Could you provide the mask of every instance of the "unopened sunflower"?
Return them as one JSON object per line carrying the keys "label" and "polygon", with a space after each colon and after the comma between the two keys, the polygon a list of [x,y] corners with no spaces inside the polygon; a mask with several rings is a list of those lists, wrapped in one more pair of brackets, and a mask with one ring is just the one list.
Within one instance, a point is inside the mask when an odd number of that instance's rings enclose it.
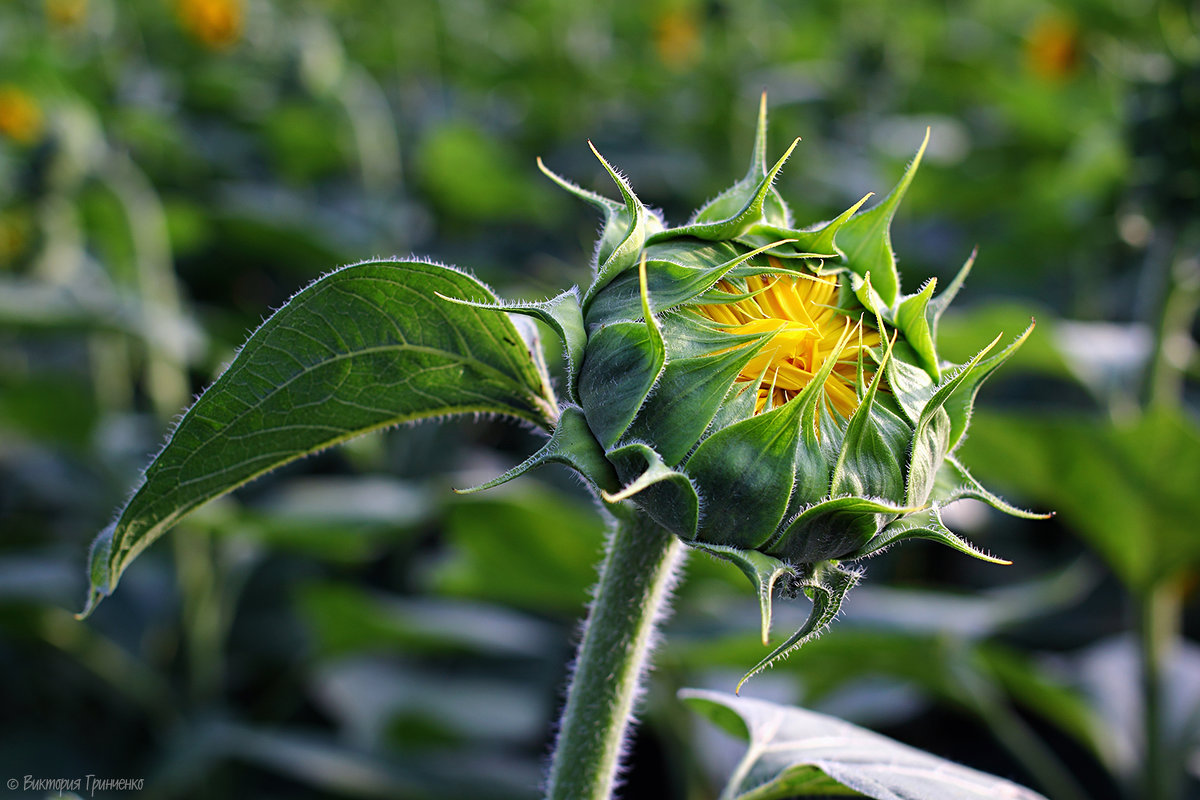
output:
{"label": "unopened sunflower", "polygon": [[890,241],[890,221],[921,160],[924,143],[892,194],[864,213],[864,199],[830,222],[799,226],[772,183],[796,144],[772,165],[767,162],[764,105],[748,175],[695,213],[688,223],[674,228],[643,206],[626,180],[600,158],[621,191],[622,201],[607,200],[545,170],[559,185],[602,210],[606,218],[595,253],[595,278],[586,291],[573,290],[543,303],[503,307],[509,312],[533,315],[554,326],[567,344],[567,400],[551,440],[544,449],[489,487],[548,461],[564,462],[582,472],[616,513],[627,503],[693,546],[734,563],[752,579],[761,596],[764,644],[769,631],[772,596],[780,583],[793,593],[804,591],[814,602],[809,621],[750,672],[756,671],[823,630],[861,574],[849,564],[909,538],[933,539],[972,556],[1001,564],[944,527],[939,509],[961,498],[978,498],[1012,515],[1035,516],[1010,506],[980,486],[956,457],[980,383],[1015,351],[1030,330],[993,355],[998,339],[965,364],[941,360],[936,347],[937,322],[970,270],[970,260],[940,294],[933,279],[912,294],[903,294]]}

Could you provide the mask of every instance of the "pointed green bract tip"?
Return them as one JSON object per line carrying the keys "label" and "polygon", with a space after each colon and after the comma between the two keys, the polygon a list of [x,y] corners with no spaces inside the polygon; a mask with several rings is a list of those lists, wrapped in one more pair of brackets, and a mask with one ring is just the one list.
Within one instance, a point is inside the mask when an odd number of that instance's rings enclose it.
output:
{"label": "pointed green bract tip", "polygon": [[733,564],[749,579],[759,597],[761,621],[761,639],[764,646],[768,645],[773,613],[773,597],[777,582],[784,576],[795,576],[797,572],[796,568],[776,558],[757,551],[726,546],[692,542],[693,547]]}
{"label": "pointed green bract tip", "polygon": [[830,560],[812,565],[805,575],[795,581],[795,587],[803,590],[812,599],[812,607],[809,616],[796,632],[744,675],[735,687],[735,694],[740,694],[740,690],[750,678],[774,664],[791,652],[822,634],[836,617],[849,590],[855,586],[860,578],[859,573],[841,566],[838,562]]}

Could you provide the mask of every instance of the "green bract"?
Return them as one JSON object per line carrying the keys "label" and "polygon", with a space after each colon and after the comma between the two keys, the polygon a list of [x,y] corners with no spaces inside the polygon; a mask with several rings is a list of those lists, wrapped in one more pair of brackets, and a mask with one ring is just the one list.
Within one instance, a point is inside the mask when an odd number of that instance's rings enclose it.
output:
{"label": "green bract", "polygon": [[539,317],[560,333],[567,351],[566,405],[548,444],[525,463],[479,489],[494,486],[549,460],[568,464],[581,472],[612,508],[628,502],[695,548],[731,561],[750,577],[761,595],[765,644],[773,592],[781,578],[792,593],[803,589],[815,605],[808,621],[748,674],[756,672],[825,628],[859,574],[845,565],[906,539],[926,538],[999,564],[944,527],[938,509],[969,496],[1016,516],[1036,516],[1010,506],[980,486],[952,455],[967,429],[975,395],[982,381],[1014,352],[1033,327],[993,355],[998,339],[965,364],[947,364],[936,354],[937,321],[962,284],[972,262],[938,295],[933,279],[914,294],[902,294],[889,232],[891,219],[921,159],[924,145],[887,199],[861,214],[862,201],[832,221],[800,228],[772,183],[796,143],[773,165],[767,164],[764,104],[748,174],[678,227],[670,227],[640,203],[627,181],[597,154],[621,192],[621,203],[588,192],[542,168],[559,185],[602,210],[605,220],[596,251],[595,281],[582,294],[573,290],[541,304],[502,306],[506,311]]}

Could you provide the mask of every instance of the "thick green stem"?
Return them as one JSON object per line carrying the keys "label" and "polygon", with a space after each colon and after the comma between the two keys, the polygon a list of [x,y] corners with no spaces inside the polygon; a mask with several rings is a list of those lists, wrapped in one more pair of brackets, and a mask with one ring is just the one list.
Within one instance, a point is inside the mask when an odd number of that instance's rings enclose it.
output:
{"label": "thick green stem", "polygon": [[547,800],[608,800],[612,796],[642,677],[647,670],[657,623],[668,608],[670,592],[678,566],[682,563],[684,550],[681,541],[638,513],[618,521],[611,537],[577,657],[553,757],[547,791]]}
{"label": "thick green stem", "polygon": [[1142,593],[1138,597],[1138,631],[1141,654],[1141,679],[1143,703],[1144,752],[1141,797],[1145,800],[1166,800],[1179,796],[1178,762],[1174,761],[1165,737],[1163,702],[1165,698],[1164,671],[1170,662],[1173,647],[1178,637],[1182,609],[1179,588],[1175,583],[1167,580]]}

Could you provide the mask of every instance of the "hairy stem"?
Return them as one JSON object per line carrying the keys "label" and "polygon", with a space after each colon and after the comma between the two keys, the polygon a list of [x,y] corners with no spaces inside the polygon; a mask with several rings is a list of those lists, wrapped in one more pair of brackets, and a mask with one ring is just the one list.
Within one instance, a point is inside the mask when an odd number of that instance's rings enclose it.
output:
{"label": "hairy stem", "polygon": [[656,625],[667,610],[676,571],[683,560],[684,548],[681,541],[638,513],[619,520],[611,537],[577,657],[561,721],[547,788],[547,800],[608,800],[612,796],[641,681],[649,663]]}

